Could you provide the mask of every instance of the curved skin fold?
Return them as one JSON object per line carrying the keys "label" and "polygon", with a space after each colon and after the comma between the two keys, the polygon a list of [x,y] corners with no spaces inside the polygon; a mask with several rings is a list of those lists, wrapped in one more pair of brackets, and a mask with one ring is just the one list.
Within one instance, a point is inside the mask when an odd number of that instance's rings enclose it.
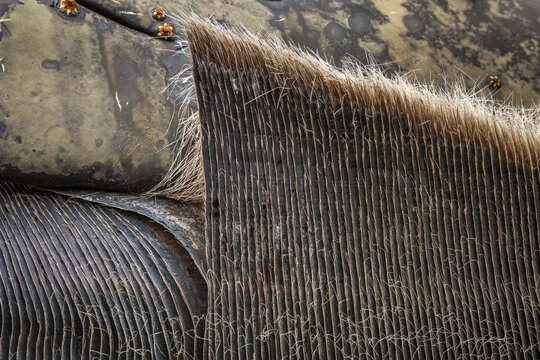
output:
{"label": "curved skin fold", "polygon": [[203,325],[199,320],[206,310],[206,288],[205,281],[192,257],[175,237],[155,222],[135,213],[27,187],[0,183],[0,328],[0,358],[37,359],[199,359],[203,351],[201,341]]}

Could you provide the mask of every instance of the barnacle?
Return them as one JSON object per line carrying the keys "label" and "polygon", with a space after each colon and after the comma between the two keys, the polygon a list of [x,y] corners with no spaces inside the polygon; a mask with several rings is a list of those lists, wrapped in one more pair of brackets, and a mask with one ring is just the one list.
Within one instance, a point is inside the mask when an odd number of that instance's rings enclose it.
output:
{"label": "barnacle", "polygon": [[157,20],[162,20],[166,17],[165,10],[161,7],[157,7],[154,12],[153,15],[153,17]]}
{"label": "barnacle", "polygon": [[490,76],[490,86],[495,89],[499,89],[503,86],[502,85],[498,77],[496,76]]}
{"label": "barnacle", "polygon": [[172,26],[166,23],[163,25],[158,27],[159,30],[158,35],[159,36],[164,37],[168,37],[173,36],[173,30]]}
{"label": "barnacle", "polygon": [[60,9],[66,12],[67,15],[70,15],[72,12],[74,15],[78,14],[78,10],[79,6],[76,2],[75,0],[62,0],[61,2]]}

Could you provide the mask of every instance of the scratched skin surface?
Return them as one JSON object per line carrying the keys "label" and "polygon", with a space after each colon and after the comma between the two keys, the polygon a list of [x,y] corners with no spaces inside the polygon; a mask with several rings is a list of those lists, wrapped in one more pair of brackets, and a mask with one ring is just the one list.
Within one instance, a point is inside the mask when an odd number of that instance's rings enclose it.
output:
{"label": "scratched skin surface", "polygon": [[0,134],[0,179],[49,186],[71,186],[121,191],[145,191],[160,181],[170,165],[172,143],[176,125],[173,102],[165,91],[170,71],[171,44],[128,29],[80,7],[80,14],[74,17],[66,17],[54,7],[32,0],[21,3],[0,1],[0,18],[11,20],[1,22],[3,35],[0,41]]}

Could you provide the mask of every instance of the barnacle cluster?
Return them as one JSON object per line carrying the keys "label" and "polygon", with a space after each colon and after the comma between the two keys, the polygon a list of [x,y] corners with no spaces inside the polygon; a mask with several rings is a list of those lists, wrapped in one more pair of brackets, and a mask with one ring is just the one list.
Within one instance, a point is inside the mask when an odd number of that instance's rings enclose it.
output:
{"label": "barnacle cluster", "polygon": [[166,16],[165,11],[162,7],[158,7],[154,10],[153,17],[157,20],[163,20]]}
{"label": "barnacle cluster", "polygon": [[173,36],[173,30],[172,26],[166,23],[163,25],[158,27],[158,36],[164,37],[167,38]]}
{"label": "barnacle cluster", "polygon": [[62,0],[61,2],[60,9],[64,11],[65,11],[68,16],[72,14],[73,12],[73,15],[77,15],[79,6],[75,0]]}
{"label": "barnacle cluster", "polygon": [[496,76],[490,76],[490,86],[494,89],[499,89],[503,86],[502,85],[498,77]]}

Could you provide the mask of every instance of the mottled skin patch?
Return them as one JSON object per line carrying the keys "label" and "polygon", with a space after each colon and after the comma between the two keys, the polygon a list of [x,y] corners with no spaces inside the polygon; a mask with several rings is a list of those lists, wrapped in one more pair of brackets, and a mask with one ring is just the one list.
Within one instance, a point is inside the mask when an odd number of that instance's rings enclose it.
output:
{"label": "mottled skin patch", "polygon": [[[350,55],[362,61],[368,61],[367,52],[379,63],[383,63],[395,70],[413,71],[420,80],[440,82],[443,77],[466,74],[485,85],[483,79],[490,74],[495,74],[505,80],[503,88],[494,95],[503,100],[512,94],[517,101],[520,97],[527,106],[540,98],[540,63],[537,58],[540,51],[540,2],[525,0],[437,1],[433,0],[341,1],[283,0],[279,1],[259,0],[237,0],[225,1],[203,0],[164,0],[158,4],[151,0],[120,0],[106,3],[96,0],[84,0],[81,5],[104,11],[107,15],[133,28],[155,35],[160,22],[151,17],[157,5],[169,12],[179,9],[191,9],[202,16],[210,16],[230,23],[239,22],[255,33],[262,27],[291,41],[308,47],[332,58],[339,65],[344,57]],[[337,24],[347,30],[330,32],[331,37],[317,35],[322,34],[329,24]],[[330,25],[330,30],[338,28]]]}
{"label": "mottled skin patch", "polygon": [[[295,0],[287,13],[280,12],[274,16],[281,18],[279,27],[273,26],[287,39],[314,49],[332,58],[339,65],[344,57],[350,55],[367,62],[366,52],[370,53],[376,62],[385,64],[392,69],[404,72],[413,71],[419,80],[442,82],[444,77],[452,79],[456,76],[463,77],[465,73],[482,87],[486,86],[485,78],[494,73],[504,81],[503,88],[492,94],[496,98],[503,100],[513,97],[515,102],[523,102],[526,106],[538,101],[540,97],[540,64],[538,60],[540,37],[540,3],[526,0],[442,1],[427,0],[413,1],[317,1]],[[326,37],[314,40],[307,35],[314,30],[321,31],[334,23],[344,25],[347,30],[347,37],[341,41]],[[242,17],[241,22],[248,24],[255,22],[251,17]],[[246,0],[237,6],[247,7],[250,1]],[[475,82],[469,81],[466,85],[473,86]]]}
{"label": "mottled skin patch", "polygon": [[[522,0],[456,1],[452,2],[427,0],[415,1],[402,1],[396,0],[381,2],[283,0],[279,1],[257,0],[237,0],[224,2],[183,0],[179,2],[165,0],[159,4],[167,11],[177,8],[191,9],[203,16],[211,16],[231,23],[240,22],[252,31],[257,31],[262,26],[293,42],[314,49],[332,58],[339,66],[344,56],[351,55],[362,61],[368,61],[368,52],[376,62],[389,64],[392,69],[406,71],[415,70],[419,79],[441,81],[443,74],[449,75],[464,72],[474,79],[482,79],[489,73],[505,74],[507,86],[495,96],[503,99],[513,92],[516,98],[523,98],[525,104],[529,104],[540,95],[538,76],[540,64],[532,58],[538,51],[540,9],[538,3]],[[160,24],[149,15],[155,8],[155,2],[148,0],[136,1],[121,0],[106,5],[109,12],[147,30],[152,35]],[[316,37],[326,31],[327,36]],[[94,0],[87,3],[101,3]]]}
{"label": "mottled skin patch", "polygon": [[152,36],[158,36],[158,27],[164,23],[155,19],[153,15],[157,6],[162,7],[166,14],[175,13],[179,9],[188,10],[192,9],[205,16],[211,15],[218,19],[225,19],[233,22],[247,20],[252,31],[257,31],[261,23],[267,23],[272,16],[272,12],[277,13],[287,13],[294,4],[293,0],[270,1],[266,0],[231,0],[225,1],[203,0],[162,0],[158,2],[154,0],[118,0],[105,2],[98,0],[79,0],[80,4],[109,18],[123,25]]}
{"label": "mottled skin patch", "polygon": [[[173,107],[162,90],[166,88],[166,71],[163,63],[170,53],[163,50],[166,43],[158,41],[120,26],[81,7],[79,15],[67,17],[53,8],[30,0],[22,5],[12,5],[3,17],[10,18],[10,35],[0,40],[0,51],[7,72],[0,73],[0,101],[2,113],[10,115],[2,119],[5,129],[0,135],[4,140],[0,149],[0,177],[21,182],[135,191],[147,190],[159,182],[171,165],[171,146],[157,153],[154,144],[161,140],[165,146],[173,140],[173,130],[167,133],[173,114]],[[29,22],[39,30],[29,37],[24,28]],[[173,123],[169,129],[177,128]],[[22,52],[20,44],[25,44]]]}

